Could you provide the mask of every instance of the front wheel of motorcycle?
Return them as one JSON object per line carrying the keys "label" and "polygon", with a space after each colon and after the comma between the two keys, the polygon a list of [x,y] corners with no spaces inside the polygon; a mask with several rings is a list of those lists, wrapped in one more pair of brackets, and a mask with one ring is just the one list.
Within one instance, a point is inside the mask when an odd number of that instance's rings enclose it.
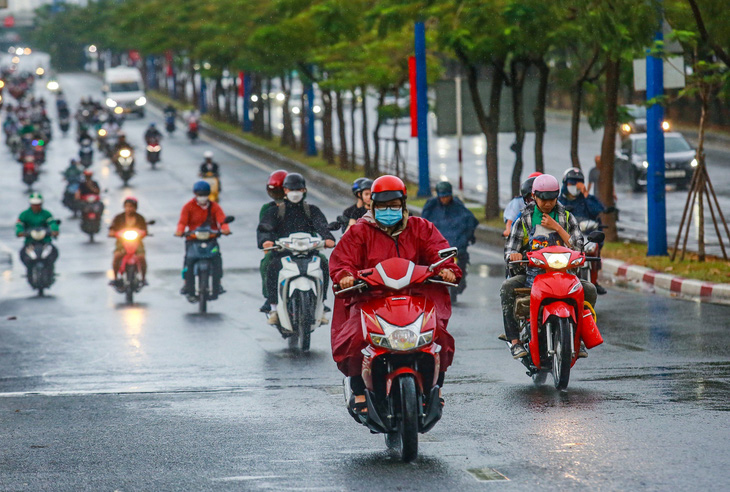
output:
{"label": "front wheel of motorcycle", "polygon": [[418,452],[418,419],[419,415],[418,402],[415,379],[411,375],[399,377],[400,403],[401,403],[400,416],[398,424],[398,432],[400,435],[400,447],[401,457],[404,462],[412,462],[417,458]]}
{"label": "front wheel of motorcycle", "polygon": [[567,388],[569,380],[572,359],[571,350],[571,326],[569,318],[560,318],[558,322],[553,324],[553,346],[555,353],[553,356],[553,375],[555,388],[561,390]]}
{"label": "front wheel of motorcycle", "polygon": [[207,302],[209,289],[208,286],[208,269],[201,269],[199,275],[199,313],[207,313]]}
{"label": "front wheel of motorcycle", "polygon": [[126,303],[130,305],[133,304],[134,285],[136,276],[136,267],[133,265],[127,265],[126,270],[126,276],[127,282],[125,295]]}

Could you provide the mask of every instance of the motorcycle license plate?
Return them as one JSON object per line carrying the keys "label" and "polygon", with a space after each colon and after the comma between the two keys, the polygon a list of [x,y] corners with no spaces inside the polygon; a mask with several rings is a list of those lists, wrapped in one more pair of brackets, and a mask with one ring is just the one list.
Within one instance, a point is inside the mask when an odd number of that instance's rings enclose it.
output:
{"label": "motorcycle license plate", "polygon": [[670,171],[665,171],[665,177],[668,178],[682,178],[686,176],[686,172],[683,170],[674,170]]}

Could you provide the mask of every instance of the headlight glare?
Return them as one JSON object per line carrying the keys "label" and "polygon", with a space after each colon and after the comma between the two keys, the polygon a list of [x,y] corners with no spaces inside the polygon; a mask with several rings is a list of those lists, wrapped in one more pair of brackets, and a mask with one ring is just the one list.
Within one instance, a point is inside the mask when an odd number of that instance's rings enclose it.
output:
{"label": "headlight glare", "polygon": [[566,268],[568,266],[570,259],[570,253],[545,253],[544,255],[547,261],[548,266],[553,269],[557,270]]}

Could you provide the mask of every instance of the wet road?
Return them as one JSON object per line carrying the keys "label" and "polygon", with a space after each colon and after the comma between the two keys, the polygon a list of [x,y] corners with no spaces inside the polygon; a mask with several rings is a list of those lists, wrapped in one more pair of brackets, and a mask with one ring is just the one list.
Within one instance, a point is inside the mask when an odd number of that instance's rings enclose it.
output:
{"label": "wet road", "polygon": [[[730,349],[727,342],[728,307],[700,304],[613,289],[599,301],[598,318],[606,342],[575,366],[568,392],[534,386],[496,337],[502,328],[497,294],[501,280],[500,252],[474,247],[468,288],[454,312],[450,327],[458,349],[444,392],[447,404],[442,421],[421,439],[421,458],[407,466],[386,451],[382,438],[355,424],[344,409],[340,375],[331,359],[327,327],[313,333],[311,354],[296,357],[258,311],[261,299],[254,229],[269,167],[226,147],[205,141],[191,147],[180,134],[163,140],[162,165],[154,172],[141,161],[130,188],[124,188],[106,163],[97,159],[93,166],[105,191],[107,223],[129,193],[139,197],[141,214],[157,221],[147,242],[150,286],[139,294],[139,304],[130,307],[107,285],[112,240],[90,243],[60,204],[63,185],[58,174],[78,148],[71,137],[56,135],[39,186],[50,209],[62,219],[57,281],[46,298],[35,298],[15,257],[21,242],[13,237],[12,224],[26,198],[18,167],[1,147],[4,164],[0,169],[7,205],[0,210],[0,249],[14,253],[13,262],[0,265],[0,490],[484,490],[493,488],[563,490],[659,490],[714,487],[730,481],[727,460],[730,384]],[[204,150],[213,150],[222,167],[224,211],[237,217],[232,236],[222,239],[227,294],[210,305],[211,314],[201,316],[178,294],[183,247],[172,235],[179,209],[187,198]],[[66,75],[59,78],[72,100],[99,89],[100,83],[90,76]],[[332,217],[346,205],[310,185],[310,199]],[[144,122],[130,118],[124,129],[139,150],[147,121],[162,119],[152,109]],[[510,480],[494,486],[489,479],[503,476]]]}

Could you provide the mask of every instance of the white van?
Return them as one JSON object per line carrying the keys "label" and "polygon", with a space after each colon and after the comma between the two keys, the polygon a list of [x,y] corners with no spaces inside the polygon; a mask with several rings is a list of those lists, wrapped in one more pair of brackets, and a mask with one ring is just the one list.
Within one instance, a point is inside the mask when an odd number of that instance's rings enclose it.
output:
{"label": "white van", "polygon": [[126,113],[134,112],[143,117],[145,110],[144,108],[147,101],[145,96],[142,76],[140,72],[137,68],[129,67],[115,67],[106,70],[104,77],[104,82],[103,93],[105,97],[105,103],[107,107],[116,112],[120,112],[117,108]]}

